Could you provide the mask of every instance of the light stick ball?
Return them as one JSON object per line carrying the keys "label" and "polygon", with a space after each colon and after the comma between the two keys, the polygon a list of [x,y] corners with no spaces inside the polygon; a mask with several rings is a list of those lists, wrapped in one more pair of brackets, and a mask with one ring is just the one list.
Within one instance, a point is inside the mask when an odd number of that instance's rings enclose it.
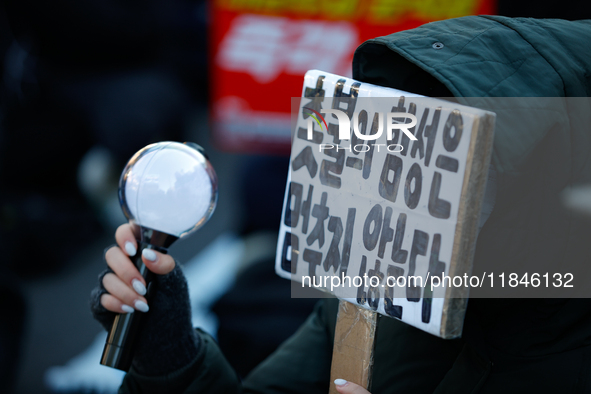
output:
{"label": "light stick ball", "polygon": [[[146,281],[148,291],[145,297],[150,298],[153,292],[152,285],[154,275],[144,264],[141,258],[143,249],[149,248],[165,253],[173,242],[200,228],[211,216],[215,208],[217,200],[217,177],[211,164],[200,146],[192,143],[160,142],[145,147],[139,151],[130,159],[121,176],[119,187],[119,198],[124,213],[137,231],[136,237],[139,242],[138,252],[132,260]],[[117,314],[109,334],[101,360],[101,364],[126,371],[130,369],[135,343],[142,325],[143,313]]]}

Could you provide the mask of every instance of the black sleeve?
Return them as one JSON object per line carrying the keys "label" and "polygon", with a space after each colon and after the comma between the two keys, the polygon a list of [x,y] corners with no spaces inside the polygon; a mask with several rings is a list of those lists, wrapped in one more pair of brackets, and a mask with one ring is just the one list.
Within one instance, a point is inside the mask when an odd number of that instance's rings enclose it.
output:
{"label": "black sleeve", "polygon": [[328,309],[332,309],[334,302],[323,300],[316,305],[314,311],[296,333],[286,341],[248,376],[244,383],[244,392],[250,394],[260,393],[269,394],[298,394],[302,393],[313,394],[324,394],[328,392],[329,386],[333,339],[329,327],[331,322],[327,321],[333,316]]}
{"label": "black sleeve", "polygon": [[118,393],[141,394],[182,394],[197,393],[220,394],[241,394],[241,384],[237,375],[223,356],[213,338],[201,330],[195,330],[200,339],[199,350],[194,360],[183,368],[168,374],[157,376],[148,376],[140,374],[133,366],[126,376]]}
{"label": "black sleeve", "polygon": [[228,394],[238,393],[251,394],[259,393],[270,394],[302,394],[324,394],[328,392],[332,351],[332,338],[329,327],[331,323],[326,321],[334,316],[326,311],[330,308],[325,301],[320,301],[314,311],[299,330],[248,376],[242,385],[237,375],[223,356],[214,340],[204,332],[197,330],[201,344],[197,357],[188,365],[172,373],[155,377],[142,375],[132,368],[125,378],[120,390],[120,394],[160,394],[164,393],[183,394],[195,393]]}

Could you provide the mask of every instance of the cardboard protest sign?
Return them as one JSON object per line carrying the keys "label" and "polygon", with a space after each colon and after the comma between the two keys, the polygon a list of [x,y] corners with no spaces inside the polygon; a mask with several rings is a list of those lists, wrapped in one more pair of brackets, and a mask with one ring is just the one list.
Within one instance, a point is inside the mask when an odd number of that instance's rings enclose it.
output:
{"label": "cardboard protest sign", "polygon": [[330,293],[340,298],[397,319],[437,336],[447,338],[460,337],[469,287],[452,281],[470,274],[481,204],[491,153],[494,124],[493,113],[444,100],[425,97],[361,82],[313,69],[306,73],[302,96],[293,118],[292,151],[276,260],[276,271],[280,276]]}

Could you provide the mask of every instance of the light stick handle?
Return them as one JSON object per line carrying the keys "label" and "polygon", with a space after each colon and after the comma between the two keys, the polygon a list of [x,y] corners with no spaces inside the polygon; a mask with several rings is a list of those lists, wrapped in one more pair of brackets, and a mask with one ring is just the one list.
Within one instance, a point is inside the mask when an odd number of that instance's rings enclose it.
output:
{"label": "light stick handle", "polygon": [[[143,326],[142,321],[146,318],[146,313],[138,312],[123,314],[117,314],[110,331],[104,348],[100,364],[128,372],[131,365],[140,331]],[[153,248],[149,243],[141,242],[137,254],[131,258],[133,262],[146,282],[147,293],[146,298],[149,303],[153,290],[152,282],[154,275],[145,265],[142,260],[142,250],[148,248]],[[167,253],[166,250],[162,248],[157,248],[159,252]]]}

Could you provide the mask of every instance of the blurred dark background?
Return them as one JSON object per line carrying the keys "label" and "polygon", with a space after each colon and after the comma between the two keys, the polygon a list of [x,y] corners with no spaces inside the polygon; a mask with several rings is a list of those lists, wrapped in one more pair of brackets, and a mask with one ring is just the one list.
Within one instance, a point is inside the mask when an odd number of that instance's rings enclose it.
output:
{"label": "blurred dark background", "polygon": [[[101,330],[88,311],[89,292],[97,283],[97,275],[104,269],[103,248],[113,243],[114,229],[124,221],[117,199],[118,178],[124,165],[137,150],[150,143],[165,140],[197,142],[205,148],[218,174],[220,195],[216,212],[204,230],[173,245],[170,251],[179,261],[187,262],[223,234],[237,234],[242,240],[255,239],[243,248],[246,259],[241,259],[236,286],[216,304],[220,343],[239,372],[244,375],[298,327],[310,311],[314,300],[296,301],[283,317],[274,314],[277,303],[290,300],[289,285],[274,274],[274,252],[289,158],[285,157],[227,154],[210,145],[208,119],[207,2],[187,0],[147,1],[58,1],[54,3],[35,1],[5,1],[0,8],[0,169],[0,304],[4,312],[0,322],[0,392],[26,393],[73,392],[100,392],[102,385],[90,390],[87,384],[70,383],[47,377],[50,367],[77,364],[69,361],[90,345]],[[82,380],[75,369],[69,371],[69,380]],[[247,349],[249,358],[239,356]]]}
{"label": "blurred dark background", "polygon": [[[194,141],[204,146],[218,174],[220,195],[217,211],[204,230],[172,246],[171,253],[181,261],[187,261],[222,233],[234,232],[245,238],[259,232],[273,233],[278,226],[287,166],[287,158],[224,153],[209,144],[208,106],[208,72],[208,5],[204,0],[84,1],[58,0],[53,1],[13,0],[0,2],[0,311],[0,393],[53,393],[44,383],[44,373],[50,366],[63,365],[90,344],[100,329],[89,313],[88,299],[99,272],[103,270],[102,250],[113,241],[113,230],[124,220],[115,197],[119,173],[132,154],[149,143],[163,140]],[[281,286],[273,273],[272,251],[245,269],[234,287],[214,308],[220,316],[220,342],[224,348],[261,353],[245,361],[228,352],[228,357],[243,375],[299,324],[312,307],[310,300],[293,304],[293,319],[285,320],[289,315],[277,318],[277,304],[263,305],[269,294],[280,294],[289,299],[289,286]],[[582,19],[591,17],[587,1],[498,1],[500,15]],[[261,327],[272,328],[280,319],[287,327],[278,337],[261,335]],[[232,291],[252,297],[234,297]]]}
{"label": "blurred dark background", "polygon": [[[58,267],[65,258],[59,253],[73,248],[101,233],[101,225],[91,208],[102,209],[104,204],[101,187],[106,188],[115,172],[98,173],[101,167],[121,168],[138,148],[158,140],[182,140],[194,131],[188,125],[200,109],[204,110],[207,99],[205,2],[174,0],[141,2],[97,1],[84,2],[60,1],[53,3],[37,1],[5,1],[2,12],[2,133],[0,149],[0,175],[2,179],[2,250],[14,271],[40,274]],[[20,252],[29,245],[36,245],[26,256]],[[54,251],[48,257],[46,250]]]}

